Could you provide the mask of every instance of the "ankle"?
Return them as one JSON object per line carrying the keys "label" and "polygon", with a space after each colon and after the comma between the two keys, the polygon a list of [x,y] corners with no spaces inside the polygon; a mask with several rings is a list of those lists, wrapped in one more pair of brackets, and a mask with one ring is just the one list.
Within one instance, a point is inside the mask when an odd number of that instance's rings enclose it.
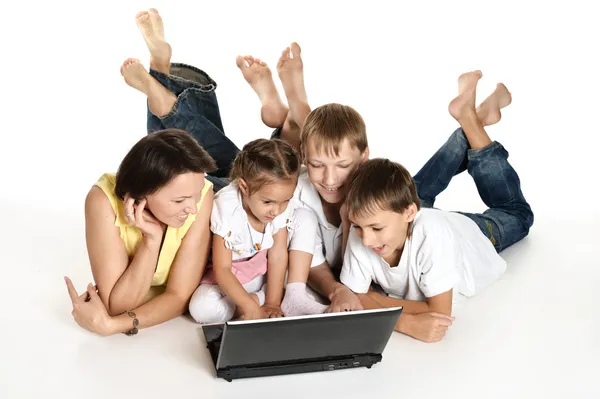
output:
{"label": "ankle", "polygon": [[171,73],[170,72],[170,62],[161,61],[151,58],[150,63],[150,68],[155,71],[167,74]]}

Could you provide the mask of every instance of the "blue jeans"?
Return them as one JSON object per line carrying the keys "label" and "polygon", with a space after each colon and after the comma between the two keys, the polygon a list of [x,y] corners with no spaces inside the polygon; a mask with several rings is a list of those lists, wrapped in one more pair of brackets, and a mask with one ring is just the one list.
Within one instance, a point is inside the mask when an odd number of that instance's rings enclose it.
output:
{"label": "blue jeans", "polygon": [[521,190],[519,177],[508,161],[508,153],[502,145],[495,141],[486,147],[475,150],[471,149],[463,130],[459,127],[446,142],[429,160],[414,177],[417,187],[417,192],[424,208],[432,208],[436,198],[448,185],[453,177],[466,170],[473,178],[480,196],[489,209],[480,214],[474,213],[458,212],[474,220],[485,236],[490,239],[498,253],[526,237],[534,221],[534,215]]}
{"label": "blue jeans", "polygon": [[218,169],[207,177],[214,185],[215,192],[229,184],[228,178],[233,161],[240,150],[225,134],[222,123],[217,98],[215,92],[217,84],[210,76],[201,70],[189,65],[178,63],[171,63],[170,75],[150,69],[150,74],[177,97],[176,101],[171,111],[166,116],[158,117],[147,111],[147,128],[148,134],[170,128],[183,129],[190,133],[215,161]]}

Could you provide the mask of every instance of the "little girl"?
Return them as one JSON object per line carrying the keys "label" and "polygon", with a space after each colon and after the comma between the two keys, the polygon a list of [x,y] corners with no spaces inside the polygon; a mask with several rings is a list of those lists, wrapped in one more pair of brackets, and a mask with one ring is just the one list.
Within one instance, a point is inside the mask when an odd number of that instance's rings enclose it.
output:
{"label": "little girl", "polygon": [[[310,263],[317,236],[317,219],[310,213],[303,210],[294,211],[288,204],[294,194],[300,170],[301,160],[297,151],[284,141],[277,139],[259,139],[246,144],[234,161],[230,175],[232,182],[216,194],[211,217],[211,230],[214,234],[212,246],[212,264],[191,298],[189,306],[190,314],[198,323],[221,323],[235,318],[254,319],[283,316],[281,306],[288,262],[288,243],[290,251],[304,253],[301,257],[290,253],[290,259],[299,258]],[[286,301],[296,301],[286,293]],[[298,295],[299,300],[303,300],[304,296]]]}

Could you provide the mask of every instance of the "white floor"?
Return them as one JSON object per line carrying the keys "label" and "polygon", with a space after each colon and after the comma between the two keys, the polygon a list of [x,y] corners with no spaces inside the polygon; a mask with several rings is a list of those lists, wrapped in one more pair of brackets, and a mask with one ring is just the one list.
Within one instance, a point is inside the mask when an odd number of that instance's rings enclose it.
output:
{"label": "white floor", "polygon": [[[5,115],[1,129],[0,242],[0,270],[2,274],[0,333],[0,397],[13,399],[56,395],[66,398],[163,398],[167,397],[246,398],[366,397],[372,394],[406,398],[599,397],[600,322],[598,316],[600,273],[597,144],[597,119],[600,63],[593,53],[600,30],[591,11],[575,0],[564,6],[460,1],[435,5],[386,5],[382,2],[302,2],[302,6],[273,1],[223,2],[177,6],[167,1],[106,2],[99,5],[25,2],[9,5],[0,34],[10,39],[4,49],[16,62],[1,65]],[[83,200],[88,189],[104,171],[114,171],[128,148],[146,133],[144,96],[125,86],[117,70],[126,57],[138,57],[147,65],[147,52],[133,20],[137,10],[156,6],[164,17],[167,37],[174,49],[174,60],[203,67],[216,80],[225,130],[238,145],[270,132],[260,125],[257,100],[237,71],[233,61],[236,54],[255,54],[274,66],[281,50],[294,39],[303,46],[307,89],[312,107],[332,101],[353,105],[366,119],[373,156],[385,156],[404,163],[413,173],[456,127],[445,108],[456,92],[456,77],[464,70],[482,68],[481,97],[502,80],[512,90],[514,102],[489,133],[505,145],[537,217],[529,237],[503,254],[510,266],[501,280],[455,309],[456,322],[443,342],[427,345],[395,333],[385,350],[383,362],[372,368],[225,382],[216,379],[199,327],[184,317],[129,337],[121,335],[101,339],[82,330],[72,321],[70,303],[62,277],[68,274],[80,290],[91,280],[84,239]],[[460,175],[435,205],[442,208],[476,211],[484,209],[468,174]]]}

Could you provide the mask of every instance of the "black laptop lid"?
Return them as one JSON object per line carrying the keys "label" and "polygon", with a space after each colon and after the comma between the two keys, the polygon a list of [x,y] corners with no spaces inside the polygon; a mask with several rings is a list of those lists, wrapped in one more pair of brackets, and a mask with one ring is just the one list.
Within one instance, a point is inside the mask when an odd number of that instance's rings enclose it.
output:
{"label": "black laptop lid", "polygon": [[369,354],[377,355],[382,353],[402,312],[402,308],[384,309],[284,318],[249,321],[227,322],[217,365],[218,369],[234,366],[292,361]]}

